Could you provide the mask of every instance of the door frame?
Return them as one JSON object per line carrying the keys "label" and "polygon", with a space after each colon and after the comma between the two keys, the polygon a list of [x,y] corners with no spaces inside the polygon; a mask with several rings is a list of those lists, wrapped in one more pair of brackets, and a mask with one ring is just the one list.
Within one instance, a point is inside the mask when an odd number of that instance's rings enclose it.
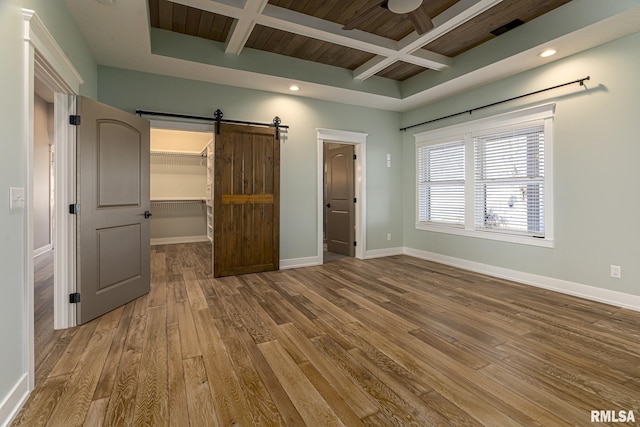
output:
{"label": "door frame", "polygon": [[75,129],[68,124],[68,117],[75,112],[75,95],[79,94],[80,85],[84,82],[82,78],[49,31],[33,10],[22,9],[24,30],[24,50],[23,65],[25,78],[23,92],[24,98],[24,179],[27,201],[24,214],[25,226],[24,275],[25,296],[24,317],[23,321],[26,326],[24,333],[25,349],[24,353],[28,376],[28,389],[33,390],[35,380],[34,368],[34,269],[33,246],[34,231],[33,204],[33,181],[32,174],[34,162],[33,142],[34,138],[34,86],[36,78],[54,92],[54,142],[56,153],[56,161],[54,170],[55,204],[55,236],[56,248],[54,254],[54,329],[61,329],[75,326],[75,312],[68,303],[68,295],[75,291],[75,217],[68,215],[67,206],[75,201]]}
{"label": "door frame", "polygon": [[355,236],[357,244],[354,256],[359,259],[364,259],[366,252],[366,151],[367,133],[331,129],[317,128],[317,240],[318,244],[317,249],[318,264],[323,264],[323,216],[324,152],[323,148],[325,142],[353,145],[356,156],[354,167],[355,196],[357,200],[355,215]]}

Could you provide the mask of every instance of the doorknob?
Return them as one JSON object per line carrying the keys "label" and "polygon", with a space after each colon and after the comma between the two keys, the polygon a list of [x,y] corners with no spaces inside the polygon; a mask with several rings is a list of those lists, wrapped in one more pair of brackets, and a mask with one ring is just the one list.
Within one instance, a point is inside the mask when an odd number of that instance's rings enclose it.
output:
{"label": "doorknob", "polygon": [[331,204],[329,203],[327,203],[326,206],[327,208],[331,208]]}
{"label": "doorknob", "polygon": [[145,219],[149,219],[152,215],[152,213],[148,210],[144,212],[144,217]]}

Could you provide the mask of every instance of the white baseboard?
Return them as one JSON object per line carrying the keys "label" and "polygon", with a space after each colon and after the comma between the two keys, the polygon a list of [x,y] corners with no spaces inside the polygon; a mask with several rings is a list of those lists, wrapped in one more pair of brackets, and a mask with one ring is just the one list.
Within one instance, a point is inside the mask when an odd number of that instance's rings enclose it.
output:
{"label": "white baseboard", "polygon": [[26,372],[18,381],[0,404],[0,427],[8,427],[26,401],[30,392],[28,388],[28,375]]}
{"label": "white baseboard", "polygon": [[52,250],[52,247],[50,243],[39,248],[34,250],[33,258],[34,257],[35,258],[44,254]]}
{"label": "white baseboard", "polygon": [[397,247],[393,248],[389,248],[372,250],[368,250],[365,252],[364,259],[369,259],[385,257],[390,256],[401,255],[405,253],[403,247]]}
{"label": "white baseboard", "polygon": [[404,248],[404,253],[410,256],[435,262],[516,282],[546,289],[562,293],[633,310],[640,311],[640,296],[633,295],[582,284],[554,278],[523,272],[476,262],[426,251],[409,248]]}
{"label": "white baseboard", "polygon": [[319,265],[322,265],[322,257],[314,256],[313,257],[309,257],[289,259],[280,260],[279,265],[281,270]]}
{"label": "white baseboard", "polygon": [[181,237],[159,238],[154,238],[150,239],[150,244],[152,245],[175,244],[190,243],[203,242],[210,241],[206,235],[200,236],[191,236]]}

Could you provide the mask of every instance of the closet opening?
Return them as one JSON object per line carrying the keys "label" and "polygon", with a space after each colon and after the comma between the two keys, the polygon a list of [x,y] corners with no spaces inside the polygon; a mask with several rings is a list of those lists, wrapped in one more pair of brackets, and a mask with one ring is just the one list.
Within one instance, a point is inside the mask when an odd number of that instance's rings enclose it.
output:
{"label": "closet opening", "polygon": [[150,156],[150,197],[151,201],[150,240],[152,246],[204,242],[211,242],[213,237],[211,192],[212,188],[212,149],[213,125],[190,123],[151,121]]}

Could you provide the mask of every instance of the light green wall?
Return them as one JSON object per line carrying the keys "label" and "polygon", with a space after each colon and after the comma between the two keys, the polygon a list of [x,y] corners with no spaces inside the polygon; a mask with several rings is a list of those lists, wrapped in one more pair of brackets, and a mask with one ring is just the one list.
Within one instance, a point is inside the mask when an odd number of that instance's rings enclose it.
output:
{"label": "light green wall", "polygon": [[373,76],[363,81],[354,79],[351,70],[281,55],[277,55],[259,50],[245,47],[240,55],[230,55],[225,53],[226,44],[206,39],[155,28],[150,28],[151,50],[154,55],[166,56],[206,64],[282,77],[299,82],[309,82],[387,96],[394,98],[401,98],[400,82],[377,76]]}
{"label": "light green wall", "polygon": [[2,97],[0,104],[1,153],[0,158],[0,270],[2,274],[0,306],[0,340],[2,347],[0,354],[0,403],[27,369],[23,364],[24,354],[23,342],[24,330],[23,318],[24,296],[24,254],[26,247],[24,236],[24,211],[9,212],[9,187],[25,187],[23,142],[24,137],[23,120],[23,102],[22,95],[23,81],[22,58],[22,15],[18,6],[13,2],[0,1],[0,25],[2,36],[0,40],[0,54],[5,62],[0,68],[0,93]]}
{"label": "light green wall", "polygon": [[1,403],[28,369],[24,364],[26,331],[25,316],[25,256],[27,248],[26,235],[26,216],[24,210],[9,211],[9,187],[21,187],[26,189],[26,172],[24,112],[26,108],[23,95],[25,74],[23,58],[24,45],[23,36],[23,17],[21,8],[34,9],[81,74],[85,82],[81,92],[88,96],[97,96],[97,66],[63,1],[59,0],[0,0],[0,54],[3,60],[0,70],[0,93],[2,97],[0,104],[1,153],[0,160],[0,270],[2,274],[2,297],[0,301],[0,322],[3,326],[0,330],[0,340],[2,347],[0,354],[0,401]]}
{"label": "light green wall", "polygon": [[72,16],[63,0],[21,0],[23,8],[34,10],[70,60],[83,78],[84,82],[80,89],[81,95],[96,99],[97,95],[97,67],[96,62],[87,44],[81,34]]}
{"label": "light green wall", "polygon": [[[410,125],[591,75],[587,90],[576,85],[512,102],[453,119],[415,128],[405,134],[403,142],[404,246],[497,266],[640,296],[640,244],[640,223],[637,218],[640,207],[640,193],[636,188],[640,180],[640,168],[636,165],[640,155],[638,139],[640,132],[640,81],[636,78],[640,64],[640,34],[635,34],[559,61],[407,113],[403,115],[403,125]],[[415,144],[412,134],[520,108],[550,102],[556,102],[554,157],[554,190],[555,248],[549,249],[415,230]],[[622,265],[622,279],[609,278],[609,264]]]}
{"label": "light green wall", "polygon": [[[221,108],[225,118],[269,123],[277,114],[290,128],[281,150],[281,260],[317,256],[317,197],[316,193],[317,155],[317,127],[368,133],[367,152],[367,250],[402,246],[402,200],[400,164],[401,153],[400,114],[373,109],[266,92],[231,87],[100,66],[98,100],[130,112],[141,109],[207,116],[211,117],[216,108]],[[386,153],[392,154],[394,167],[386,168]],[[396,240],[386,241],[387,233],[392,233]]]}

